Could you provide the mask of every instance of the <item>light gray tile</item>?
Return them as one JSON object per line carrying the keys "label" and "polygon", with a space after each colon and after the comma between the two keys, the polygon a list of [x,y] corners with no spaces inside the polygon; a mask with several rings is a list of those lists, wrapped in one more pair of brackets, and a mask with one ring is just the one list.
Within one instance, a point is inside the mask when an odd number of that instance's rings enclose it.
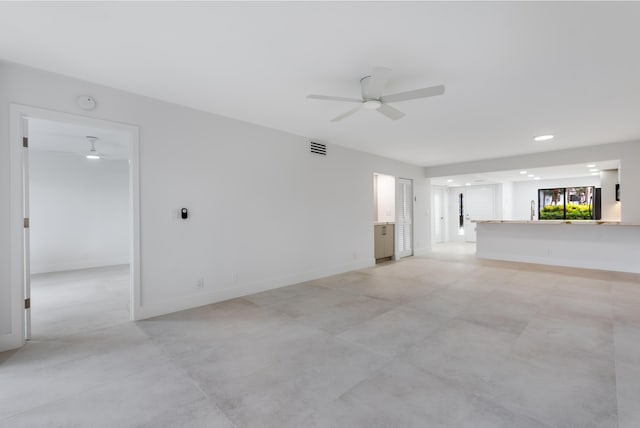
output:
{"label": "light gray tile", "polygon": [[[203,399],[203,395],[186,376],[180,373],[169,363],[148,365],[146,370],[133,373],[129,376],[107,379],[93,387],[69,397],[65,397],[2,421],[5,426],[14,428],[23,427],[49,426],[60,427],[73,426],[82,427],[86,426],[97,427],[134,427],[153,419],[168,409],[172,409],[176,412],[194,401]],[[29,396],[24,398],[29,402]]]}
{"label": "light gray tile", "polygon": [[484,382],[488,381],[490,377],[508,355],[516,339],[517,335],[489,328],[473,323],[462,320],[451,320],[424,340],[411,347],[404,358],[413,365],[462,386],[473,388]]}
{"label": "light gray tile", "polygon": [[358,296],[326,288],[325,292],[310,295],[295,297],[275,304],[270,307],[278,310],[298,321],[310,326],[335,334],[339,333],[361,322],[368,320],[389,310],[396,305],[391,302],[365,296]]}
{"label": "light gray tile", "polygon": [[638,405],[640,394],[640,369],[638,365],[634,365],[623,362],[616,362],[617,399],[618,407],[619,428],[636,428],[640,426],[640,406]]}
{"label": "light gray tile", "polygon": [[339,398],[322,409],[309,416],[302,426],[319,427],[503,427],[542,427],[545,426],[529,417],[517,414],[451,385],[436,376],[428,374],[396,360]]}
{"label": "light gray tile", "polygon": [[616,387],[613,362],[594,359],[588,361],[586,357],[569,360],[565,358],[547,358],[525,359],[517,357],[511,357],[502,361],[488,383],[483,387],[481,395],[513,411],[526,414],[551,426],[564,427],[617,427]]}
{"label": "light gray tile", "polygon": [[366,378],[385,363],[386,359],[354,345],[327,336],[315,341],[305,348],[295,353],[287,354],[270,366],[246,376],[236,378],[233,382],[223,385],[216,383],[203,383],[202,388],[215,399],[219,406],[236,425],[246,427],[280,427],[297,423],[313,411],[335,399]]}
{"label": "light gray tile", "polygon": [[422,340],[445,322],[448,319],[407,307],[398,307],[353,327],[342,333],[338,337],[347,341],[358,344],[379,353],[391,356],[403,352],[410,346]]}

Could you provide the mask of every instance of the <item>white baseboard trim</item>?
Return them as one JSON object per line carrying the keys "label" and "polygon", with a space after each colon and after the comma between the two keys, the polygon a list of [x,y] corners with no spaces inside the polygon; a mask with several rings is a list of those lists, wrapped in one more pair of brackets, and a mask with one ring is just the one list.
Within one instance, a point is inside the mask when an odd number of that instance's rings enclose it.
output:
{"label": "white baseboard trim", "polygon": [[153,302],[145,303],[140,307],[138,320],[140,320],[184,310],[241,297],[302,282],[308,281],[346,272],[375,266],[375,260],[361,260],[350,263],[312,271],[295,274],[280,278],[246,284],[237,284],[231,287],[213,291],[203,291],[184,296]]}
{"label": "white baseboard trim", "polygon": [[35,274],[55,272],[83,269],[107,266],[111,266],[129,264],[129,260],[128,257],[123,259],[121,258],[106,259],[92,260],[78,261],[63,263],[39,264],[31,264],[31,274]]}

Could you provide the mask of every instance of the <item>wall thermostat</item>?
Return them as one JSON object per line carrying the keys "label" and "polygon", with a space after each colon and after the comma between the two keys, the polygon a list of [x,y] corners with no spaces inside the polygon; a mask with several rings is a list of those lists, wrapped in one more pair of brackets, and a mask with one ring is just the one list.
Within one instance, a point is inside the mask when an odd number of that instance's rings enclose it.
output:
{"label": "wall thermostat", "polygon": [[93,110],[96,106],[96,102],[94,98],[88,95],[82,95],[76,98],[76,102],[79,107],[84,110]]}
{"label": "wall thermostat", "polygon": [[188,217],[188,209],[186,208],[181,208],[180,214],[181,212],[181,218],[183,219],[187,219]]}

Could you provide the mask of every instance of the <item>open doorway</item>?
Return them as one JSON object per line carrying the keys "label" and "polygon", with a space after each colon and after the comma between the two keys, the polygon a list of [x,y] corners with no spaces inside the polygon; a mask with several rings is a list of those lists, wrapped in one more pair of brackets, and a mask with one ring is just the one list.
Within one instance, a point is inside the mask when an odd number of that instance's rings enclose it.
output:
{"label": "open doorway", "polygon": [[413,183],[411,179],[398,178],[389,175],[374,173],[374,250],[376,262],[392,260],[413,255]]}
{"label": "open doorway", "polygon": [[128,321],[130,288],[129,245],[131,232],[128,221],[129,205],[129,136],[121,131],[34,118],[28,118],[27,123],[29,134],[29,174],[28,181],[30,237],[31,332],[32,338],[47,338],[63,336]]}
{"label": "open doorway", "polygon": [[12,291],[14,296],[22,296],[23,300],[14,301],[13,322],[22,326],[22,335],[10,340],[42,339],[57,338],[137,319],[140,312],[138,143],[138,127],[11,104],[11,141],[18,144],[12,145],[13,209],[14,226],[20,223],[20,234],[12,234],[13,247],[12,266],[15,272],[22,272],[22,277],[14,277]]}

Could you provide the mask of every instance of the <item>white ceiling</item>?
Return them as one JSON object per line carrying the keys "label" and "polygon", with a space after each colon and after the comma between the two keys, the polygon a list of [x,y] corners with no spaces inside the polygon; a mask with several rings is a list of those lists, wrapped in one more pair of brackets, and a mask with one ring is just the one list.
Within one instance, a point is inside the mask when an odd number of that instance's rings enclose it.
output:
{"label": "white ceiling", "polygon": [[[430,182],[434,185],[454,187],[468,185],[479,185],[509,182],[536,181],[536,176],[540,180],[549,180],[589,176],[591,174],[599,175],[599,171],[604,170],[611,170],[619,168],[619,160],[607,160],[605,161],[597,161],[587,164],[583,163],[550,167],[532,168],[520,170],[496,171],[485,173],[449,176],[433,178]],[[592,170],[598,170],[593,173]]]}
{"label": "white ceiling", "polygon": [[[640,57],[637,53],[640,36],[640,2],[486,2],[224,3],[30,3],[0,3],[0,58],[92,81],[128,91],[284,130],[311,138],[427,166],[636,139],[640,138]],[[395,122],[368,110],[335,124],[328,121],[350,107],[337,103],[305,99],[308,93],[323,93],[349,97],[359,97],[359,80],[374,66],[390,67],[394,71],[387,93],[444,83],[448,89],[444,96],[395,104],[408,116]],[[532,136],[549,133],[558,137],[550,143],[533,143]]]}
{"label": "white ceiling", "polygon": [[68,123],[37,119],[29,119],[29,144],[31,150],[60,152],[84,155],[88,152],[90,145],[86,136],[94,136],[98,138],[95,143],[96,151],[103,155],[104,159],[128,159],[129,151],[129,136],[121,131],[84,126]]}

